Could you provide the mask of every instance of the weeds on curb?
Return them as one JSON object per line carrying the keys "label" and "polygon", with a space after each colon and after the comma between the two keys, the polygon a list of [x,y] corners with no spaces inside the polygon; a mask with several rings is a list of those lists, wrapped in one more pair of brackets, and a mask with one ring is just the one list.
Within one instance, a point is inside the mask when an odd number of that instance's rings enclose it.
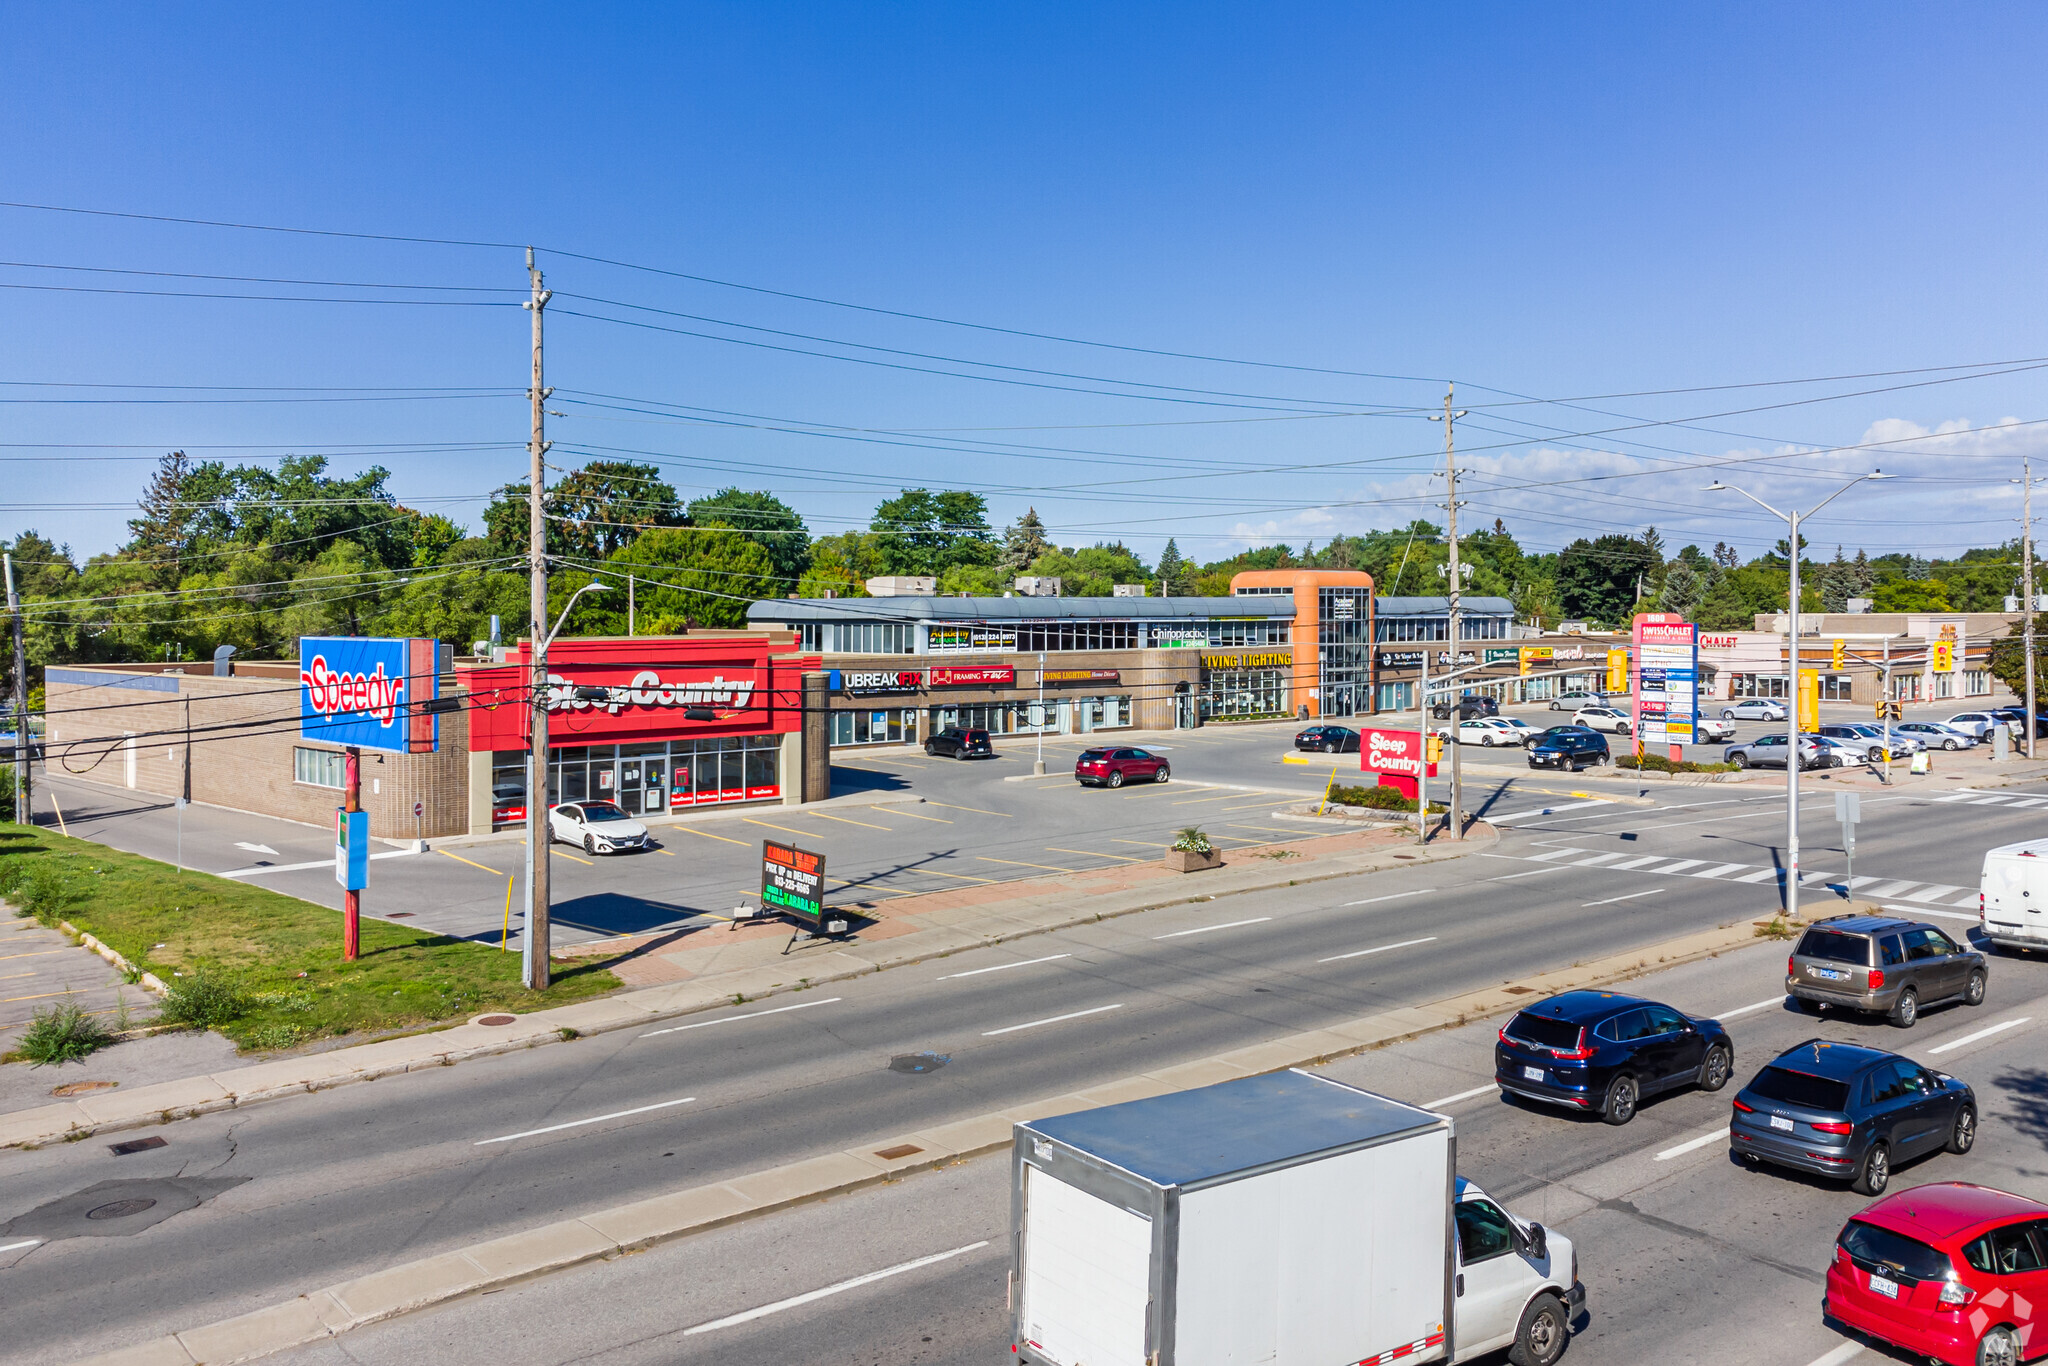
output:
{"label": "weeds on curb", "polygon": [[1782,914],[1778,914],[1768,921],[1757,923],[1753,932],[1753,937],[1774,940],[1788,940],[1794,937],[1795,929]]}

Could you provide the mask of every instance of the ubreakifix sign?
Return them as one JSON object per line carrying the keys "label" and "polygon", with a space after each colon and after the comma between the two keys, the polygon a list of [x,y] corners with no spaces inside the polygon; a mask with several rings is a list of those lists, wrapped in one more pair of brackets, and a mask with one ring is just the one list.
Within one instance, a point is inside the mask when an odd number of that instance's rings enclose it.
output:
{"label": "ubreakifix sign", "polygon": [[923,685],[923,674],[918,670],[886,671],[851,671],[833,670],[828,672],[831,690],[855,697],[918,693]]}
{"label": "ubreakifix sign", "polygon": [[[745,708],[751,703],[757,684],[753,674],[728,678],[722,671],[704,675],[672,675],[665,679],[658,670],[637,671],[626,684],[595,684],[549,672],[546,706],[551,713],[600,711],[615,717],[631,707],[660,708]],[[577,697],[578,689],[602,688],[603,696]]]}

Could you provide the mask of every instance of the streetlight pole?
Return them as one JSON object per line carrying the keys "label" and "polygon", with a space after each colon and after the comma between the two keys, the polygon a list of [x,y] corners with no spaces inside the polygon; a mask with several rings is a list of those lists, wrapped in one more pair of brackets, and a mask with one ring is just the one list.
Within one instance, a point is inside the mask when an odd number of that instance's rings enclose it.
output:
{"label": "streetlight pole", "polygon": [[2036,602],[2033,578],[2031,519],[2031,487],[2030,460],[2023,463],[2023,478],[2019,481],[2023,487],[2023,532],[2022,543],[2023,565],[2023,642],[2025,675],[2026,755],[2029,760],[2035,758],[2036,703],[2034,621]]}
{"label": "streetlight pole", "polygon": [[1038,656],[1038,688],[1037,709],[1034,728],[1037,751],[1034,767],[1034,776],[1043,776],[1046,772],[1043,756],[1043,735],[1046,718],[1044,704],[1044,675],[1046,656],[1045,651],[1039,651]]}
{"label": "streetlight pole", "polygon": [[1800,876],[1799,815],[1799,776],[1802,764],[1800,745],[1799,683],[1800,565],[1799,526],[1802,517],[1811,517],[1829,502],[1860,482],[1886,478],[1880,471],[1855,477],[1804,514],[1782,512],[1740,488],[1717,480],[1703,491],[1734,491],[1789,524],[1788,680],[1789,686],[1787,777],[1787,862],[1784,897],[1785,917],[1797,920]]}
{"label": "streetlight pole", "polygon": [[552,840],[547,808],[548,788],[547,717],[548,693],[547,652],[575,603],[584,593],[608,591],[609,586],[595,579],[572,594],[550,632],[542,638],[537,628],[545,613],[535,618],[532,676],[535,680],[529,701],[531,724],[527,779],[527,837],[525,842],[524,865],[528,895],[522,938],[522,981],[529,990],[545,990],[550,984],[550,907],[549,860]]}

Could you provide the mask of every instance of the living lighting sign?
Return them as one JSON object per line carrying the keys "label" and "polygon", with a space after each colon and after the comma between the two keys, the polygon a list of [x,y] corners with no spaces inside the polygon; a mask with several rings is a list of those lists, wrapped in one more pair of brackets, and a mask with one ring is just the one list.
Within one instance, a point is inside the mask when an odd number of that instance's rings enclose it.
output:
{"label": "living lighting sign", "polygon": [[302,737],[336,745],[401,753],[434,753],[438,744],[438,717],[421,709],[420,704],[439,697],[438,641],[422,638],[301,637],[299,665]]}
{"label": "living lighting sign", "polygon": [[1237,654],[1205,654],[1202,659],[1203,667],[1212,671],[1286,667],[1292,664],[1292,655],[1285,652],[1239,653]]}

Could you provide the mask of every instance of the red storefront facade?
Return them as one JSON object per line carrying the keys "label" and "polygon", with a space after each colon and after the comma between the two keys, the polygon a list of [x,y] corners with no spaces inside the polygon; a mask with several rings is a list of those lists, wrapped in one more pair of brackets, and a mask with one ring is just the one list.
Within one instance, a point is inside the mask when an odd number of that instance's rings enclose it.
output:
{"label": "red storefront facade", "polygon": [[[754,632],[659,638],[559,639],[549,650],[549,804],[598,798],[615,801],[631,815],[644,817],[709,804],[785,800],[803,784],[803,674],[819,670],[819,657],[783,653],[789,638]],[[528,645],[522,641],[501,663],[458,666],[460,681],[471,696],[472,825],[506,826],[525,820],[530,717]]]}

